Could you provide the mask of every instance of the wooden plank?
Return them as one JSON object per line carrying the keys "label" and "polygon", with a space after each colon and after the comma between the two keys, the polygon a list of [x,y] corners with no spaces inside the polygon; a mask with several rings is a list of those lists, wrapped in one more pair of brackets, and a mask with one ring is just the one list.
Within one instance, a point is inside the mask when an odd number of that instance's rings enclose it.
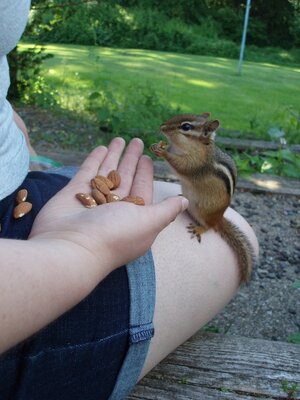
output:
{"label": "wooden plank", "polygon": [[[179,400],[195,399],[200,400],[253,400],[252,396],[234,393],[234,394],[230,391],[227,392],[225,388],[219,389],[200,387],[193,385],[178,382],[178,385],[166,381],[164,375],[158,378],[154,376],[153,378],[149,377],[145,377],[142,382],[144,384],[138,384],[127,400],[168,400],[172,399]],[[260,397],[260,400],[264,399],[268,400],[271,398]]]}
{"label": "wooden plank", "polygon": [[[296,179],[286,178],[264,174],[257,174],[257,173],[245,178],[239,177],[237,183],[237,188],[247,190],[254,192],[263,193],[274,193],[281,194],[300,195],[300,181]],[[154,174],[156,179],[178,182],[178,178],[166,162],[162,161],[154,161]]]}
{"label": "wooden plank", "polygon": [[300,144],[288,145],[282,145],[279,143],[260,140],[245,139],[225,137],[221,136],[216,136],[216,142],[230,148],[234,147],[239,150],[247,150],[254,149],[262,151],[265,150],[278,150],[282,148],[290,150],[292,152],[300,153]]}
{"label": "wooden plank", "polygon": [[237,184],[237,188],[248,190],[252,192],[263,193],[273,193],[300,196],[300,180],[296,179],[289,178],[256,173],[246,178],[238,178]]}
{"label": "wooden plank", "polygon": [[290,388],[293,384],[298,383],[294,398],[300,399],[300,346],[283,342],[276,342],[259,339],[254,339],[236,336],[230,336],[208,333],[198,333],[169,356],[144,378],[140,382],[127,399],[134,400],[155,399],[159,400],[176,399],[221,399],[239,400],[262,399],[275,399],[279,400],[288,398],[287,394],[283,389],[283,385],[287,384]]}
{"label": "wooden plank", "polygon": [[[237,184],[237,188],[260,193],[274,193],[281,194],[300,195],[300,181],[296,179],[286,178],[276,176],[272,176],[264,174],[254,174],[246,178],[239,177]],[[39,151],[38,153],[43,156],[50,158],[67,166],[72,165],[80,165],[87,155],[87,154],[79,152],[73,152],[61,150],[57,151]],[[171,169],[166,162],[158,160],[154,162],[154,175],[156,179],[171,181],[178,181],[176,174]]]}

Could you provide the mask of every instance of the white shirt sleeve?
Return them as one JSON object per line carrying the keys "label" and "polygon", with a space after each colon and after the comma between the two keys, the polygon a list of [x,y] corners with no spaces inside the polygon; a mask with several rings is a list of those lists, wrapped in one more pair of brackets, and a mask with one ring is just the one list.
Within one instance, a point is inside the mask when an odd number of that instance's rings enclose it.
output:
{"label": "white shirt sleeve", "polygon": [[6,99],[7,93],[10,83],[8,66],[6,56],[17,44],[26,26],[30,4],[30,0],[0,0],[0,172],[0,200],[2,199],[17,189],[27,175],[29,166],[29,155],[24,136],[14,121],[12,107]]}
{"label": "white shirt sleeve", "polygon": [[27,22],[30,6],[30,0],[0,0],[0,57],[8,54],[17,44],[25,28]]}

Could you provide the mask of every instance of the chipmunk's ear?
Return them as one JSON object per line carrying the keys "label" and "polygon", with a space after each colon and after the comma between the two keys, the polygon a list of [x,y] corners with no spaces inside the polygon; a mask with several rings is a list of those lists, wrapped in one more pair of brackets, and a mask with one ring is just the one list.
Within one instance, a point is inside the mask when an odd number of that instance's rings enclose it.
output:
{"label": "chipmunk's ear", "polygon": [[212,136],[212,139],[214,139],[214,132],[216,131],[220,124],[218,120],[213,120],[205,123],[204,128],[204,135],[207,136]]}
{"label": "chipmunk's ear", "polygon": [[201,114],[198,116],[206,120],[209,118],[210,114],[210,112],[205,112]]}

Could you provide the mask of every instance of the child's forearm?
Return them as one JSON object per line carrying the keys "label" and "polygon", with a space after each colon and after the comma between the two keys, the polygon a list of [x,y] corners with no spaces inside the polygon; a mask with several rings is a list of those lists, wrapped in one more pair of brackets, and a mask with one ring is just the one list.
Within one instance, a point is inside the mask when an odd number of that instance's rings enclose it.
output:
{"label": "child's forearm", "polygon": [[29,151],[30,155],[37,155],[31,144],[26,126],[22,118],[14,111],[13,112],[14,120],[19,129],[21,130],[25,138],[26,143]]}
{"label": "child's forearm", "polygon": [[[1,353],[33,334],[51,322],[82,300],[85,296],[89,294],[101,279],[101,266],[94,271],[92,266],[88,272],[82,265],[88,265],[87,258],[76,250],[76,246],[61,240],[30,240],[26,241],[3,239],[0,243],[0,251],[1,255],[0,268],[0,353]],[[103,272],[103,279],[107,273]]]}

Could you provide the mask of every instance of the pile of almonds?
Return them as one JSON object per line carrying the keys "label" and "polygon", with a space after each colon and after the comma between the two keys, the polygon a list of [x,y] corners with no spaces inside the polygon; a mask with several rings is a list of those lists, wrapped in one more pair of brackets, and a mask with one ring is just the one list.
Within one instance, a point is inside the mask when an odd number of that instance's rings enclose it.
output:
{"label": "pile of almonds", "polygon": [[118,201],[125,201],[133,203],[137,205],[146,205],[142,197],[130,195],[125,197],[121,199],[118,195],[110,191],[119,187],[121,182],[121,177],[117,170],[113,170],[109,172],[107,177],[100,175],[96,175],[91,181],[91,193],[77,193],[76,197],[86,208],[90,208],[107,203]]}
{"label": "pile of almonds", "polygon": [[[118,201],[124,201],[133,203],[137,205],[145,205],[143,197],[130,195],[121,199],[119,196],[111,191],[119,187],[121,181],[121,177],[117,170],[111,170],[107,177],[100,175],[96,175],[91,181],[91,193],[77,193],[76,197],[85,207],[90,208],[103,204]],[[26,201],[28,196],[28,192],[26,189],[22,189],[17,192],[16,201],[16,205],[13,211],[13,217],[17,219],[21,218],[30,212],[32,208],[32,203]]]}
{"label": "pile of almonds", "polygon": [[13,211],[13,216],[16,220],[22,217],[30,212],[32,208],[32,204],[29,202],[25,200],[27,200],[28,192],[26,189],[22,189],[17,192],[16,201],[17,205],[15,207]]}

